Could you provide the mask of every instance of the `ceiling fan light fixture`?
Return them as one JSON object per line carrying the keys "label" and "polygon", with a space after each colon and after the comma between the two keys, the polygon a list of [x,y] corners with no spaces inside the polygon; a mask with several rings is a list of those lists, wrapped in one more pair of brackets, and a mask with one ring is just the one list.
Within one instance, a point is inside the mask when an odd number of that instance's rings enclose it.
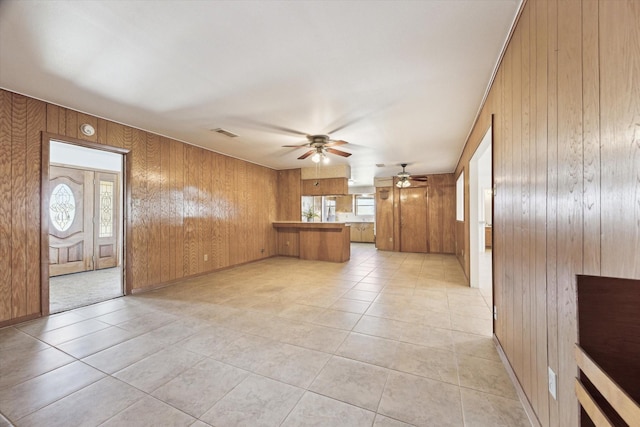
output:
{"label": "ceiling fan light fixture", "polygon": [[330,158],[327,156],[323,154],[322,157],[323,164],[329,164],[330,162]]}
{"label": "ceiling fan light fixture", "polygon": [[316,152],[311,156],[311,160],[315,163],[319,163],[321,159],[321,157],[320,153]]}
{"label": "ceiling fan light fixture", "polygon": [[401,178],[396,184],[397,187],[400,188],[406,188],[411,186],[411,183],[408,178]]}

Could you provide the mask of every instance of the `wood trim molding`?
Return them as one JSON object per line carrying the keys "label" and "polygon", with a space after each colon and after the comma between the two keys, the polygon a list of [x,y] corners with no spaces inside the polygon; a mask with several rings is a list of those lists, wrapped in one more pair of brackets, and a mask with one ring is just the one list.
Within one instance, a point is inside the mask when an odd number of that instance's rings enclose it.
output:
{"label": "wood trim molding", "polygon": [[504,351],[497,337],[494,332],[493,338],[496,349],[510,379],[514,386],[520,401],[533,427],[543,427],[536,415],[534,410],[525,393],[511,365],[508,360]]}
{"label": "wood trim molding", "polygon": [[127,237],[130,225],[128,219],[130,195],[130,168],[127,167],[130,150],[82,140],[75,138],[45,132],[41,132],[41,212],[40,255],[41,309],[40,316],[46,316],[50,314],[49,275],[49,215],[43,214],[48,211],[49,201],[49,177],[50,155],[50,141],[52,140],[93,149],[119,154],[123,156],[123,187],[125,191],[125,196],[122,207],[123,211],[122,215],[124,224],[122,240],[122,247],[123,253],[122,258],[124,273],[124,280],[123,287],[125,295],[131,295],[130,274],[127,259],[130,252],[128,248],[130,244]]}
{"label": "wood trim molding", "polygon": [[575,391],[579,402],[593,423],[598,427],[614,427],[611,422],[580,381],[581,380],[575,379]]}
{"label": "wood trim molding", "polygon": [[[601,369],[599,365],[590,358],[577,343],[575,346],[575,356],[578,367],[586,376],[607,401],[626,423],[632,425],[640,419],[640,406],[614,381]],[[588,409],[583,405],[586,411]]]}
{"label": "wood trim molding", "polygon": [[[40,273],[41,295],[40,301],[41,305],[41,316],[45,316],[49,315],[50,298],[49,293],[49,215],[41,215],[40,236]],[[46,212],[50,202],[49,191],[49,174],[50,152],[50,137],[44,132],[42,132],[41,139],[41,207],[41,212]]]}
{"label": "wood trim molding", "polygon": [[43,317],[40,313],[36,313],[36,314],[29,315],[16,318],[10,319],[4,321],[0,321],[0,328],[4,328],[5,327],[14,325]]}

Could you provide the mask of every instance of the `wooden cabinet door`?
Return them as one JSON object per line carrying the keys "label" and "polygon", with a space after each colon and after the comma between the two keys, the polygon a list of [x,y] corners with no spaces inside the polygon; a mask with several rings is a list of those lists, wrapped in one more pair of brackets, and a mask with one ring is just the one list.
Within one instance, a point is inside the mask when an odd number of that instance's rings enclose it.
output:
{"label": "wooden cabinet door", "polygon": [[371,222],[362,226],[362,240],[363,242],[372,243],[375,241],[374,230],[374,226]]}
{"label": "wooden cabinet door", "polygon": [[336,211],[339,212],[352,212],[353,210],[353,200],[352,196],[348,195],[350,196],[340,196],[336,197]]}
{"label": "wooden cabinet door", "polygon": [[49,242],[50,276],[80,272],[93,269],[93,214],[94,210],[93,197],[94,190],[93,183],[93,172],[77,169],[54,166],[50,166],[49,198]]}
{"label": "wooden cabinet door", "polygon": [[350,238],[351,242],[360,242],[361,240],[361,232],[358,225],[356,224],[351,224],[350,229]]}
{"label": "wooden cabinet door", "polygon": [[400,190],[400,250],[404,252],[417,252],[424,253],[428,252],[428,237],[427,216],[428,208],[427,187],[409,187]]}

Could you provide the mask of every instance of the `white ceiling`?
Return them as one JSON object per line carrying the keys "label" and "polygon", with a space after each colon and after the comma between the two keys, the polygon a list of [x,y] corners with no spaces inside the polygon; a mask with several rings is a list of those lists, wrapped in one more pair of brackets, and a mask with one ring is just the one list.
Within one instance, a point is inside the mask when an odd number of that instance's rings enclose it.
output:
{"label": "white ceiling", "polygon": [[[328,133],[351,144],[339,148],[354,154],[347,159],[331,156],[332,163],[349,162],[356,185],[372,185],[373,176],[392,176],[400,170],[399,163],[407,162],[411,173],[453,172],[521,0],[363,1],[5,1],[0,2],[0,87],[144,129],[277,169],[312,166],[311,160],[296,160],[305,150],[280,147],[306,142],[304,134]],[[221,126],[239,135],[235,140],[210,131]],[[377,162],[388,166],[378,169]]]}

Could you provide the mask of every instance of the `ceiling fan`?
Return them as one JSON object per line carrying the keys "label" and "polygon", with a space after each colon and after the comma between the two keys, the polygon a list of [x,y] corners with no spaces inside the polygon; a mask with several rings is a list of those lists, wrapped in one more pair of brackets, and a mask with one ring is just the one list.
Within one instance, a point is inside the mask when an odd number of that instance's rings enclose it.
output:
{"label": "ceiling fan", "polygon": [[329,159],[326,154],[329,153],[344,157],[348,157],[352,155],[350,153],[332,148],[333,147],[348,144],[348,142],[341,140],[333,140],[327,135],[307,135],[308,143],[297,145],[285,145],[282,147],[294,147],[296,148],[307,147],[311,148],[297,159],[305,159],[310,156],[312,161],[316,163],[320,162],[321,160],[325,163],[329,163]]}
{"label": "ceiling fan", "polygon": [[405,169],[408,164],[403,162],[402,167],[402,171],[397,174],[398,180],[396,184],[397,188],[406,188],[411,186],[411,181],[427,182],[429,178],[425,175],[412,175]]}

